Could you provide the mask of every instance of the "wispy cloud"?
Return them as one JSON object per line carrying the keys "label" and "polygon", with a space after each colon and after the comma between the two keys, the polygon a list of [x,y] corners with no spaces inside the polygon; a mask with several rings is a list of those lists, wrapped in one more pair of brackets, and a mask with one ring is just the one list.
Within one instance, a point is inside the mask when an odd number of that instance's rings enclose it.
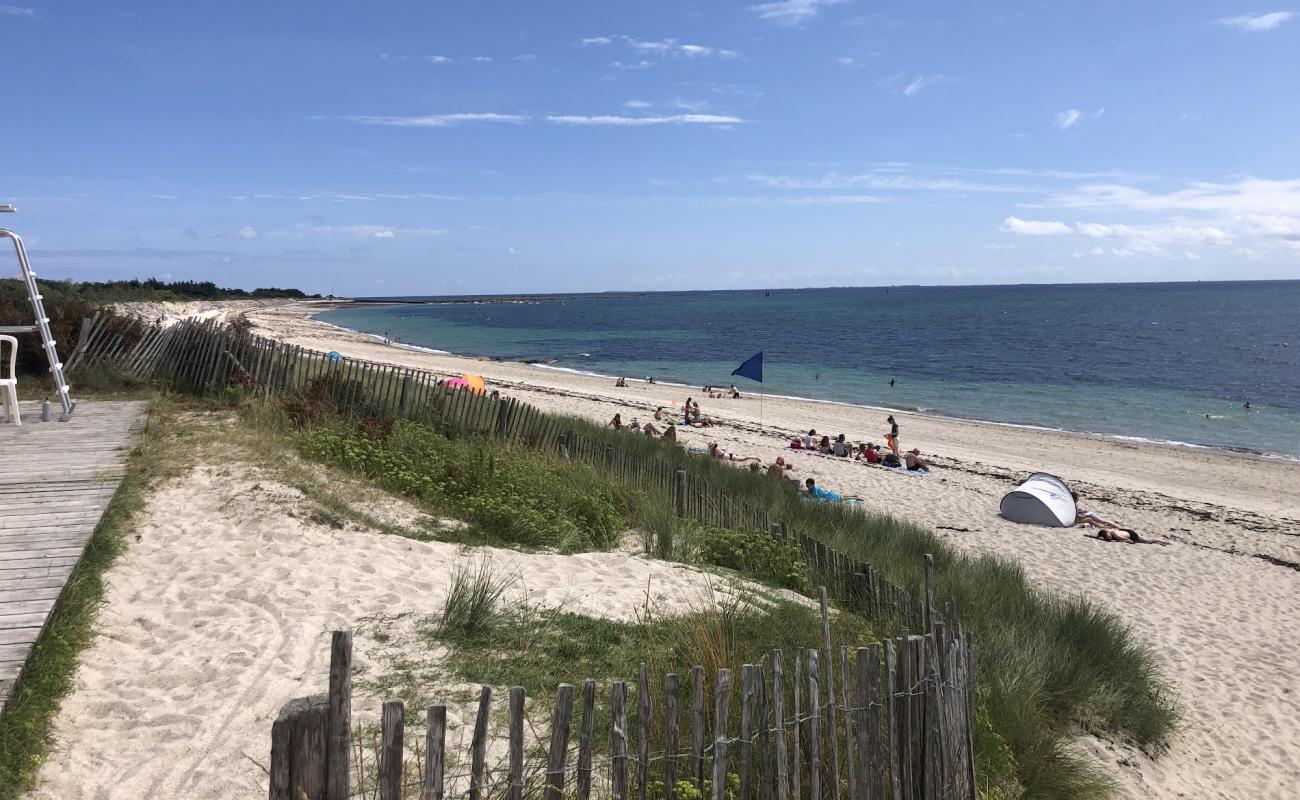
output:
{"label": "wispy cloud", "polygon": [[495,59],[491,56],[477,56],[470,59],[474,62],[479,63],[492,63]]}
{"label": "wispy cloud", "polygon": [[1077,124],[1081,116],[1081,112],[1077,109],[1070,109],[1056,114],[1054,118],[1056,126],[1063,130],[1069,129]]}
{"label": "wispy cloud", "polygon": [[902,89],[902,94],[909,97],[914,96],[924,89],[925,87],[934,85],[944,81],[944,75],[940,74],[936,75],[919,75],[905,85]]}
{"label": "wispy cloud", "polygon": [[1072,108],[1067,110],[1056,113],[1053,118],[1055,126],[1062,130],[1067,130],[1072,128],[1084,121],[1090,121],[1099,119],[1105,113],[1105,109],[1101,108],[1094,112],[1084,112],[1076,108]]}
{"label": "wispy cloud", "polygon": [[[1122,257],[1140,254],[1179,257],[1186,257],[1168,249],[1173,246],[1180,248],[1192,245],[1223,245],[1232,243],[1234,238],[1231,233],[1217,226],[1180,222],[1137,225],[1087,222],[1077,222],[1072,226],[1061,221],[1047,220],[1026,220],[1010,215],[1001,224],[1001,231],[1022,236],[1053,236],[1078,235],[1089,239],[1110,241],[1109,252],[1113,255]],[[1094,255],[1101,255],[1107,252],[1097,245],[1090,251]]]}
{"label": "wispy cloud", "polygon": [[439,236],[447,234],[447,230],[428,228],[410,228],[388,225],[366,224],[356,224],[343,226],[320,226],[313,230],[319,233],[338,233],[365,238],[386,239],[392,239],[402,236]]}
{"label": "wispy cloud", "polygon": [[878,190],[917,190],[924,191],[1025,193],[1041,191],[1035,188],[1011,184],[977,182],[955,178],[916,176],[896,169],[882,168],[871,172],[858,174],[830,172],[819,177],[811,178],[764,174],[748,174],[744,177],[749,182],[773,188],[788,189],[839,189],[862,188]]}
{"label": "wispy cloud", "polygon": [[443,55],[428,55],[423,58],[426,62],[434,64],[445,64],[452,63],[452,59]]}
{"label": "wispy cloud", "polygon": [[610,66],[617,69],[634,70],[646,69],[655,66],[655,63],[645,59],[633,62],[626,62],[619,60],[612,62]]}
{"label": "wispy cloud", "polygon": [[466,123],[504,123],[519,124],[528,121],[529,117],[523,115],[494,113],[454,113],[449,114],[414,116],[388,116],[354,115],[342,118],[359,124],[397,127],[444,127]]}
{"label": "wispy cloud", "polygon": [[629,100],[624,103],[624,107],[632,109],[646,109],[653,105],[649,102],[642,100],[632,99],[634,100]]}
{"label": "wispy cloud", "polygon": [[808,195],[779,197],[765,196],[724,196],[711,199],[713,203],[725,205],[748,206],[847,206],[870,205],[888,202],[885,198],[873,195],[852,194],[836,194],[834,195]]}
{"label": "wispy cloud", "polygon": [[1236,16],[1220,18],[1215,20],[1215,24],[1231,27],[1243,32],[1259,32],[1273,30],[1279,27],[1293,17],[1293,13],[1289,11],[1279,11],[1261,14],[1247,14]]}
{"label": "wispy cloud", "polygon": [[637,54],[645,56],[696,58],[714,58],[726,60],[735,59],[740,55],[736,51],[693,43],[681,42],[674,38],[650,40],[619,34],[589,37],[578,40],[582,47],[603,47],[613,44],[618,44]]}
{"label": "wispy cloud", "polygon": [[567,115],[553,115],[546,117],[547,121],[555,124],[568,125],[612,126],[691,125],[723,125],[742,124],[746,120],[734,116],[699,114],[679,114],[677,115],[639,116],[602,115],[589,116]]}
{"label": "wispy cloud", "polygon": [[34,17],[38,16],[37,10],[32,8],[9,5],[0,5],[0,15],[28,17]]}
{"label": "wispy cloud", "polygon": [[826,8],[847,3],[849,0],[778,0],[750,6],[750,10],[756,14],[758,18],[780,24],[797,26],[821,14]]}
{"label": "wispy cloud", "polygon": [[1059,221],[1044,221],[1026,220],[1013,216],[1009,216],[1002,222],[1001,231],[1018,235],[1035,236],[1043,236],[1066,235],[1073,233],[1073,229],[1066,223]]}

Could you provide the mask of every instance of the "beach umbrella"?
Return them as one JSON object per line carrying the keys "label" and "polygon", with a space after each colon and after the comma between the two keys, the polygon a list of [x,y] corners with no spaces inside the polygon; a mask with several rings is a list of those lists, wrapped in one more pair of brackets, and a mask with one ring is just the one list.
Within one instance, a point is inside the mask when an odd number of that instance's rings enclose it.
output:
{"label": "beach umbrella", "polygon": [[480,375],[473,375],[465,374],[463,377],[470,390],[479,394],[484,394],[486,388],[484,378]]}
{"label": "beach umbrella", "polygon": [[342,356],[339,352],[335,351],[331,351],[326,354],[326,359],[331,362],[337,362],[342,360]]}
{"label": "beach umbrella", "polygon": [[461,378],[452,378],[444,381],[444,386],[448,388],[469,388],[469,382]]}

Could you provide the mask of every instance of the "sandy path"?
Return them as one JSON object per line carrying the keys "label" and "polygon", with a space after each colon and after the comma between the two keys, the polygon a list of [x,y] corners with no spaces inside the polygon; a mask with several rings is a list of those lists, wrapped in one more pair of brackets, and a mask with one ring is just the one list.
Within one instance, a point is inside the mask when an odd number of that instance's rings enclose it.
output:
{"label": "sandy path", "polygon": [[[1187,710],[1186,727],[1160,761],[1087,741],[1083,743],[1110,764],[1132,797],[1290,798],[1300,781],[1300,649],[1288,645],[1300,601],[1300,571],[1259,557],[1300,564],[1300,464],[1209,450],[1129,443],[1081,435],[897,413],[904,447],[918,447],[940,467],[929,477],[916,477],[783,449],[790,434],[806,429],[880,442],[885,427],[883,410],[803,401],[769,399],[760,406],[756,399],[710,400],[682,388],[636,382],[617,390],[609,380],[511,363],[485,361],[407,351],[305,319],[311,305],[264,310],[249,314],[261,331],[305,346],[449,373],[481,372],[493,386],[547,409],[606,421],[617,411],[646,419],[654,409],[693,394],[723,425],[704,431],[685,431],[683,438],[694,446],[718,440],[725,449],[770,460],[792,454],[797,476],[811,475],[830,488],[867,497],[867,504],[934,527],[957,547],[1002,554],[1021,562],[1034,580],[1061,593],[1082,593],[1116,610],[1155,649]],[[1029,528],[1008,523],[997,517],[997,500],[1030,470],[1045,470],[1065,477],[1086,497],[1086,506],[1175,544],[1169,547],[1137,547],[1087,540],[1079,531]]]}

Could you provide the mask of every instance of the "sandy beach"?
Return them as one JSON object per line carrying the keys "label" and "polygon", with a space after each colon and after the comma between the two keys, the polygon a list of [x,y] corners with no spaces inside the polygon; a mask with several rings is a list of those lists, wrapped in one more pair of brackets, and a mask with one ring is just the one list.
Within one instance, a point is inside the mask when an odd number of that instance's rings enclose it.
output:
{"label": "sandy beach", "polygon": [[[936,467],[929,476],[910,475],[786,449],[790,436],[805,430],[880,442],[887,427],[884,410],[784,399],[715,400],[680,387],[631,381],[622,389],[606,378],[404,349],[307,319],[323,304],[304,303],[248,311],[257,332],[319,350],[457,375],[481,373],[492,387],[542,408],[606,421],[615,413],[643,419],[691,394],[719,424],[705,431],[683,429],[686,445],[718,443],[727,451],[768,461],[790,456],[797,476],[813,476],[825,487],[866,498],[866,505],[932,527],[954,546],[1016,559],[1035,583],[1059,593],[1085,595],[1116,612],[1153,648],[1187,712],[1184,727],[1168,752],[1154,760],[1122,743],[1080,738],[1078,746],[1103,762],[1133,798],[1284,798],[1300,783],[1300,653],[1289,644],[1300,588],[1300,464],[1210,450],[1133,443],[1035,429],[896,413],[903,448],[917,447]],[[97,641],[84,653],[75,691],[58,717],[58,750],[44,767],[35,797],[135,798],[182,792],[230,798],[264,794],[263,762],[272,718],[282,701],[324,687],[329,630],[385,613],[430,614],[436,609],[452,565],[481,556],[450,545],[418,542],[365,530],[334,530],[285,511],[302,502],[293,489],[212,458],[153,496],[137,542],[108,574],[110,589]],[[629,619],[650,591],[666,612],[708,592],[708,575],[620,552],[557,557],[490,550],[487,557],[505,566],[529,559],[529,592],[542,601],[570,603],[583,612]],[[1082,506],[1174,544],[1164,547],[1101,543],[1079,530],[1018,526],[997,516],[998,499],[1033,469],[1059,474],[1082,494]],[[376,643],[360,632],[358,652],[374,652]],[[419,516],[414,509],[394,508],[402,520]]]}
{"label": "sandy beach", "polygon": [[[681,430],[686,445],[703,446],[716,440],[725,450],[770,462],[780,455],[790,457],[799,476],[813,476],[820,485],[866,498],[866,505],[933,527],[954,546],[995,553],[1020,562],[1033,580],[1058,593],[1085,595],[1118,612],[1156,652],[1187,711],[1186,725],[1169,752],[1154,761],[1133,749],[1083,738],[1079,744],[1110,765],[1132,797],[1285,797],[1300,780],[1300,651],[1283,645],[1300,600],[1300,464],[1214,450],[1129,442],[1053,431],[895,412],[904,449],[916,447],[938,467],[930,476],[918,477],[785,449],[792,434],[807,430],[880,443],[887,428],[884,409],[772,398],[755,398],[710,400],[687,388],[629,380],[626,388],[614,388],[612,380],[526,365],[422,353],[403,349],[307,319],[313,307],[301,304],[249,313],[259,332],[309,347],[452,374],[481,373],[493,387],[543,408],[605,421],[616,413],[648,420],[656,408],[694,396],[720,425],[704,430]],[[1036,469],[1062,476],[1082,495],[1081,506],[1173,544],[1167,547],[1108,544],[1086,537],[1082,530],[1017,526],[998,517],[999,498]]]}

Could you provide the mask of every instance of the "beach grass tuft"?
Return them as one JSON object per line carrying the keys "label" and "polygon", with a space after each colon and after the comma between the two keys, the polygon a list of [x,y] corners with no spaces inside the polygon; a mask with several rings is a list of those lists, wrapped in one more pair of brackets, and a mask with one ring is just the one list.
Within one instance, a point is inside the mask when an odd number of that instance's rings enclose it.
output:
{"label": "beach grass tuft", "polygon": [[500,628],[506,616],[502,601],[513,580],[511,576],[496,576],[490,561],[482,558],[475,566],[461,565],[452,574],[436,628],[437,635],[442,638],[459,641],[479,640],[489,636]]}

